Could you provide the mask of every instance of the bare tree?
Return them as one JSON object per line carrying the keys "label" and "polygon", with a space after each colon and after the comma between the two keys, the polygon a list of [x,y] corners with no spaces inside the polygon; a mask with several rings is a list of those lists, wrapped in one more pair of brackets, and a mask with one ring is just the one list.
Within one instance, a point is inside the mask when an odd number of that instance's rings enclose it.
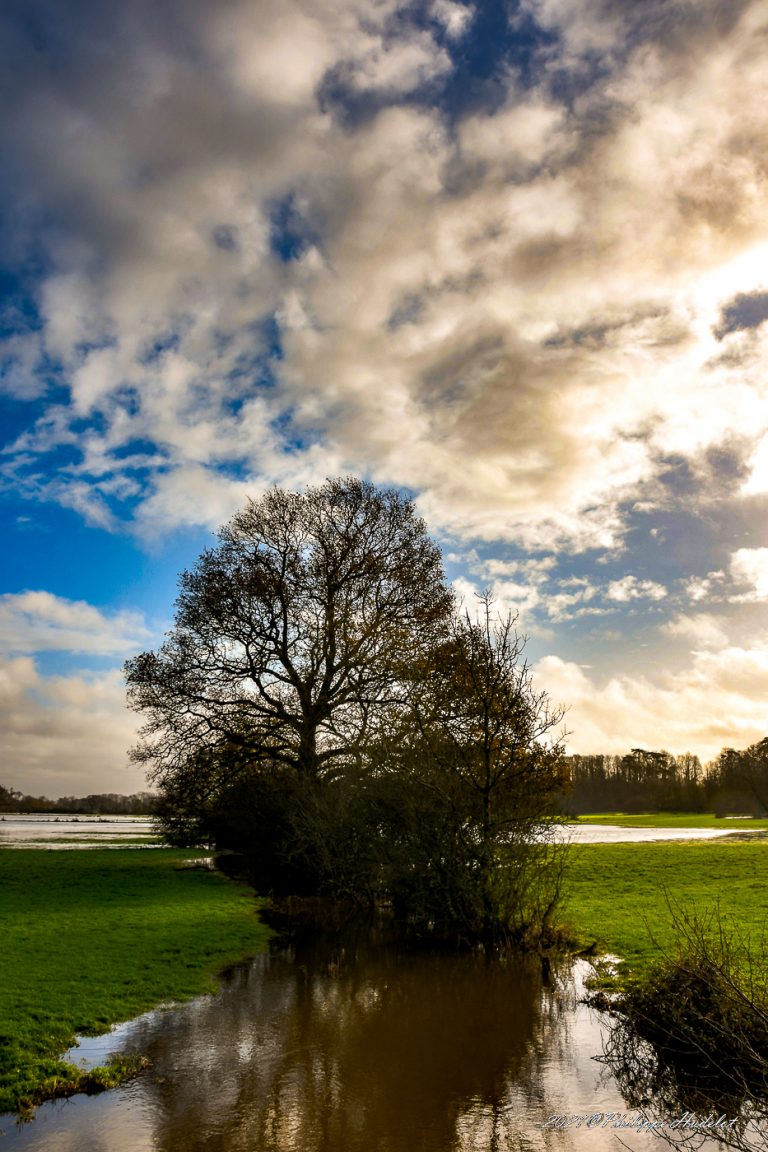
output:
{"label": "bare tree", "polygon": [[409,664],[430,648],[452,612],[452,594],[445,586],[440,553],[408,498],[356,479],[333,479],[299,494],[274,488],[240,512],[220,531],[218,546],[203,553],[194,569],[181,575],[175,625],[159,651],[144,653],[126,662],[129,704],[148,717],[134,758],[149,765],[153,780],[169,787],[203,751],[227,748],[232,763],[268,761],[289,766],[307,780],[327,777],[359,752],[383,707],[398,696],[398,686]]}

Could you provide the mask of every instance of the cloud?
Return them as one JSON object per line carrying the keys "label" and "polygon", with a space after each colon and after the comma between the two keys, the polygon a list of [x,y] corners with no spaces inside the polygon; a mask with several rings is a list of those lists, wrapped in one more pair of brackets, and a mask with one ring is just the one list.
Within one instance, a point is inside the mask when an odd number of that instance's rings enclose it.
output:
{"label": "cloud", "polygon": [[575,753],[622,753],[634,746],[658,748],[661,742],[669,752],[679,754],[690,750],[705,760],[714,758],[724,746],[743,747],[762,739],[766,735],[765,696],[768,686],[768,647],[756,646],[749,648],[729,647],[713,652],[694,652],[692,661],[682,670],[660,675],[656,680],[630,675],[614,676],[604,683],[577,664],[550,655],[539,661],[533,669],[537,687],[545,689],[555,703],[567,704],[568,750]]}
{"label": "cloud", "polygon": [[742,495],[747,496],[758,495],[768,493],[768,433],[757,439],[752,456],[749,462],[749,475],[742,487]]}
{"label": "cloud", "polygon": [[748,586],[748,590],[737,597],[738,599],[759,600],[768,600],[768,548],[742,548],[734,552],[731,557],[730,570],[732,578],[739,584]]}
{"label": "cloud", "polygon": [[[446,52],[440,49],[428,32],[411,35],[407,41],[384,40],[380,37],[372,37],[369,44],[357,54],[355,59],[338,66],[337,78],[354,91],[370,93],[381,91],[404,94],[434,79],[450,67],[450,60]],[[450,14],[447,21],[450,28],[451,18]]]}
{"label": "cloud", "polygon": [[442,25],[450,39],[459,39],[465,32],[473,17],[474,12],[472,6],[455,2],[455,0],[433,0],[429,10],[431,17]]}
{"label": "cloud", "polygon": [[45,591],[0,594],[0,641],[6,653],[19,654],[58,651],[97,656],[129,654],[146,645],[153,635],[146,625],[141,613],[129,610],[104,612],[85,602],[68,600]]}
{"label": "cloud", "polygon": [[119,670],[93,676],[86,674],[47,677],[41,676],[30,656],[21,657],[0,661],[0,720],[4,734],[3,784],[33,795],[45,795],[55,798],[63,794],[85,794],[102,791],[128,794],[147,788],[143,773],[128,763],[127,750],[136,740],[138,719],[126,709],[124,686]]}
{"label": "cloud", "polygon": [[636,600],[648,599],[653,600],[662,600],[667,596],[667,591],[662,585],[650,580],[638,580],[635,576],[630,574],[609,584],[606,591],[606,598],[621,603],[625,603]]}
{"label": "cloud", "polygon": [[679,615],[662,625],[662,631],[672,636],[683,638],[691,642],[697,650],[702,648],[720,650],[727,646],[727,634],[724,628],[724,622],[707,613],[699,613],[694,615]]}
{"label": "cloud", "polygon": [[724,599],[726,595],[724,589],[726,578],[725,572],[719,570],[708,573],[706,577],[692,577],[685,582],[684,591],[691,603],[698,603],[711,599]]}
{"label": "cloud", "polygon": [[558,582],[558,590],[550,592],[543,598],[543,609],[551,620],[561,622],[573,620],[586,615],[605,615],[608,610],[600,602],[598,589],[587,577],[573,578]]}
{"label": "cloud", "polygon": [[[141,532],[164,532],[179,522],[207,524],[228,513],[242,490],[350,470],[415,490],[431,528],[460,540],[513,541],[529,549],[617,549],[625,544],[628,506],[651,495],[673,456],[698,476],[713,449],[738,440],[757,484],[765,432],[768,335],[754,322],[765,294],[765,176],[768,118],[763,61],[758,51],[762,4],[654,3],[640,18],[631,5],[602,1],[530,0],[525,10],[551,34],[528,83],[512,65],[494,76],[494,109],[442,104],[441,94],[474,27],[472,8],[440,0],[429,9],[433,25],[417,26],[396,2],[191,4],[181,38],[147,4],[101,13],[84,4],[75,22],[92,16],[92,33],[72,39],[67,67],[48,68],[14,26],[16,105],[8,130],[20,224],[33,226],[46,257],[33,291],[39,327],[9,339],[7,387],[17,395],[38,395],[55,363],[58,403],[4,457],[5,484],[76,509],[91,522],[114,530],[131,517]],[[40,481],[40,463],[67,449],[56,481]],[[667,484],[667,502],[683,498]]]}

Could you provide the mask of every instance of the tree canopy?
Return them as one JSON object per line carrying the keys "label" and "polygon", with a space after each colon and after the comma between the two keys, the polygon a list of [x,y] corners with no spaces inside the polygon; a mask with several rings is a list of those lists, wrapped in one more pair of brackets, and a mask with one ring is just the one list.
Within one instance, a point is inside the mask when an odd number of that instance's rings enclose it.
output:
{"label": "tree canopy", "polygon": [[513,617],[498,621],[486,596],[479,621],[458,610],[443,573],[441,554],[409,500],[398,493],[347,477],[296,494],[274,488],[233,517],[191,571],[182,573],[174,627],[159,650],[135,657],[126,664],[129,702],[148,717],[135,758],[146,763],[160,791],[159,812],[165,831],[179,844],[204,839],[245,854],[261,891],[290,894],[325,893],[364,902],[390,898],[410,919],[494,939],[542,930],[557,888],[543,816],[564,780],[562,746],[551,734],[563,715],[534,691]]}
{"label": "tree canopy", "polygon": [[239,512],[219,533],[219,546],[203,553],[194,569],[181,575],[175,625],[160,651],[141,654],[126,663],[129,703],[149,717],[137,758],[150,761],[160,783],[202,748],[229,746],[244,749],[250,762],[255,757],[292,766],[307,778],[326,774],[355,754],[397,689],[407,664],[428,648],[451,614],[452,596],[444,581],[441,556],[410,501],[393,490],[380,490],[358,479],[335,479],[299,494],[274,488]]}

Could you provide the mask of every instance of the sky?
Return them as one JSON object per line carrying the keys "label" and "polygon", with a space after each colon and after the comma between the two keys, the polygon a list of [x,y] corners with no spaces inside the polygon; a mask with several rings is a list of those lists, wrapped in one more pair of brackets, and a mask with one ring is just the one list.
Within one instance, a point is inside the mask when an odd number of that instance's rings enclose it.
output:
{"label": "sky", "polygon": [[127,759],[140,719],[126,709],[121,667],[128,655],[157,646],[172,622],[177,579],[233,513],[273,484],[292,489],[352,474],[412,495],[465,603],[492,584],[501,610],[517,611],[536,685],[565,707],[568,751],[622,753],[635,746],[712,756],[763,739],[768,728],[768,1],[752,0],[82,0],[6,0],[0,13],[0,512],[3,536],[0,635],[1,784],[38,795],[141,791],[145,777]]}

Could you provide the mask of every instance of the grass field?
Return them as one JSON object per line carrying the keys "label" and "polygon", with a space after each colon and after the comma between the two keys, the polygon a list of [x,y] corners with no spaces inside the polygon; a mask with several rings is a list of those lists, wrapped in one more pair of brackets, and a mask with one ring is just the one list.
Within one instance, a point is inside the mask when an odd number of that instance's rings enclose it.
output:
{"label": "grass field", "polygon": [[248,888],[228,882],[219,874],[184,866],[201,853],[168,849],[55,851],[8,849],[0,851],[0,932],[3,975],[0,994],[0,1112],[14,1110],[52,1094],[66,1094],[77,1085],[71,1071],[55,1058],[73,1043],[75,1033],[98,1033],[163,1001],[181,1000],[213,989],[220,968],[264,947],[269,932],[257,921],[255,896]]}
{"label": "grass field", "polygon": [[570,848],[564,917],[580,942],[624,957],[628,968],[640,974],[666,950],[673,949],[674,937],[665,894],[677,905],[702,912],[719,907],[728,925],[753,940],[761,937],[768,925],[768,843],[734,843],[710,841],[597,845],[575,845]]}
{"label": "grass field", "polygon": [[724,832],[760,830],[768,829],[768,819],[755,818],[733,819],[718,817],[713,814],[669,813],[629,814],[621,813],[584,814],[574,819],[576,823],[588,824],[605,824],[629,827],[688,828],[719,828]]}

